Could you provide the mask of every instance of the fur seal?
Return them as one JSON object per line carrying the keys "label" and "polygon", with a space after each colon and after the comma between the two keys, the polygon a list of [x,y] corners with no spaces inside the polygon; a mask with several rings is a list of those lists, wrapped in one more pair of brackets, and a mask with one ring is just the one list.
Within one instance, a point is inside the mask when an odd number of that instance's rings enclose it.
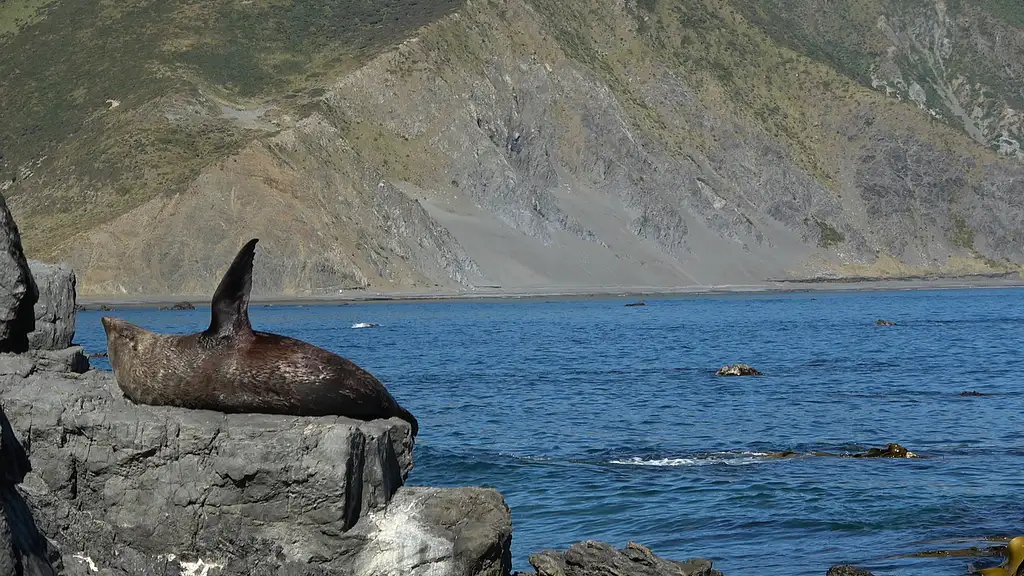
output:
{"label": "fur seal", "polygon": [[410,423],[414,437],[418,432],[418,422],[410,412],[402,408],[378,379],[348,359],[297,339],[253,330],[248,315],[256,239],[251,239],[238,253],[214,293],[211,306],[211,323],[205,331],[188,335],[158,334],[117,318],[106,316],[101,319],[106,334],[109,357],[119,388],[135,403],[212,410],[228,413],[271,413],[304,416],[337,415],[366,420],[396,416]]}

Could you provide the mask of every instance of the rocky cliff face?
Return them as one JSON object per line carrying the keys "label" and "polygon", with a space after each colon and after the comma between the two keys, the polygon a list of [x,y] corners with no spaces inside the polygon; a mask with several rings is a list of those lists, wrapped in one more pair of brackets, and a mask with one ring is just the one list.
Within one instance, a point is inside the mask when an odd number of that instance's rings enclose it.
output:
{"label": "rocky cliff face", "polygon": [[[29,254],[73,263],[81,294],[210,294],[221,269],[245,238],[262,238],[254,291],[264,294],[322,294],[357,288],[388,290],[653,286],[759,283],[767,278],[1016,271],[1024,260],[1024,169],[1017,146],[1021,133],[1023,22],[997,0],[976,3],[782,0],[717,0],[428,2],[410,11],[371,5],[361,26],[324,12],[324,27],[307,18],[320,4],[301,0],[291,12],[214,3],[210,14],[190,14],[185,4],[167,3],[169,27],[144,33],[145,14],[125,9],[139,42],[156,39],[159,50],[140,44],[140,65],[124,66],[108,103],[90,86],[88,96],[57,111],[82,129],[65,135],[27,107],[46,81],[64,85],[73,79],[58,65],[9,70],[15,80],[0,90],[24,115],[2,120],[13,144],[2,167],[12,208],[31,233],[24,236]],[[57,0],[0,36],[1,54],[33,47],[43,55],[60,47],[54,19],[66,8]],[[181,21],[194,16],[239,41],[200,40]],[[306,26],[313,32],[308,48],[286,44],[283,33]],[[96,66],[113,57],[86,41],[82,66]],[[389,32],[379,41],[367,41],[381,26]],[[279,50],[273,59],[256,39]],[[278,65],[292,55],[292,69]]]}

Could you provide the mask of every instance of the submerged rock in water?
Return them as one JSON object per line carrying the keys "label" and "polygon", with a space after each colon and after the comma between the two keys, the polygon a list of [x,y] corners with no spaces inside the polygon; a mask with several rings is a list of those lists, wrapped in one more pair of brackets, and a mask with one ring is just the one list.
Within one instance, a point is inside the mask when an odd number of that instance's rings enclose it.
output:
{"label": "submerged rock in water", "polygon": [[873,576],[872,572],[850,565],[838,565],[832,567],[827,571],[826,576]]}
{"label": "submerged rock in water", "polygon": [[992,394],[987,394],[976,391],[964,391],[959,393],[960,396],[971,397],[975,397],[988,396]]}
{"label": "submerged rock in water", "polygon": [[756,369],[746,364],[739,363],[734,365],[726,365],[719,369],[716,373],[717,376],[753,376],[762,375],[762,373]]}
{"label": "submerged rock in water", "polygon": [[646,302],[640,301],[636,301],[638,302],[629,303],[624,306],[628,307],[634,307],[647,306]]}
{"label": "submerged rock in water", "polygon": [[169,306],[162,306],[158,309],[162,311],[167,310],[195,310],[196,308],[191,302],[179,302]]}
{"label": "submerged rock in water", "polygon": [[629,542],[624,549],[618,550],[606,543],[589,540],[575,544],[562,553],[550,550],[531,555],[528,562],[536,569],[537,576],[589,576],[593,575],[610,576],[723,576],[720,572],[713,570],[711,559],[696,558],[685,561],[678,561],[663,559],[654,554],[652,550],[640,544]]}
{"label": "submerged rock in water", "polygon": [[884,448],[871,448],[866,452],[858,454],[853,454],[852,457],[863,457],[868,458],[872,457],[883,458],[919,458],[919,456],[910,451],[898,443],[890,443]]}
{"label": "submerged rock in water", "polygon": [[819,451],[806,452],[784,451],[773,452],[763,455],[767,458],[784,458],[802,456],[823,456],[857,458],[923,458],[897,443],[890,443],[884,448],[871,448],[864,453],[846,454],[834,453]]}
{"label": "submerged rock in water", "polygon": [[880,319],[876,321],[875,325],[878,326],[895,326],[898,325],[894,322],[888,320]]}

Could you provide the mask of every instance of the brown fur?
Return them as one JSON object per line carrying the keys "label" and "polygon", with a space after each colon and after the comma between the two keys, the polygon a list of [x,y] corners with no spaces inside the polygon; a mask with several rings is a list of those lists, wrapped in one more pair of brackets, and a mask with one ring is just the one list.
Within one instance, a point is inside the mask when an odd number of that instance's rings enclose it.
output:
{"label": "brown fur", "polygon": [[117,318],[105,317],[101,319],[107,336],[109,358],[119,387],[135,403],[215,410],[228,413],[255,412],[310,416],[339,415],[366,420],[396,416],[410,422],[414,436],[418,433],[418,423],[411,413],[401,407],[378,379],[348,359],[294,338],[251,330],[247,314],[250,279],[239,274],[250,274],[255,241],[251,241],[241,251],[214,296],[211,326],[204,332],[183,336],[158,334]]}

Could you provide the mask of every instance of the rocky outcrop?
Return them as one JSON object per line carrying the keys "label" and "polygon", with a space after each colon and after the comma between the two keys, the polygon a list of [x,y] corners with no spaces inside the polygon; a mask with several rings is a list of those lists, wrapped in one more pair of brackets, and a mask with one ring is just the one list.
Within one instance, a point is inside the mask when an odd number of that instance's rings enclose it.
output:
{"label": "rocky outcrop", "polygon": [[137,405],[125,400],[111,372],[81,371],[81,348],[66,350],[0,355],[0,391],[15,431],[23,437],[33,465],[23,484],[40,527],[60,544],[69,573],[105,576],[207,572],[221,576],[264,575],[319,576],[339,574],[390,575],[497,576],[508,573],[511,515],[499,492],[476,488],[447,489],[402,487],[413,464],[411,427],[399,418],[362,422],[340,417],[310,418],[254,414],[225,415],[217,412]]}
{"label": "rocky outcrop", "polygon": [[572,545],[569,549],[563,552],[549,551],[531,555],[529,559],[530,563],[536,570],[537,576],[589,576],[599,574],[603,576],[723,576],[718,571],[713,569],[711,559],[696,558],[681,562],[659,558],[647,547],[631,542],[623,549],[618,550],[606,543],[589,540]]}
{"label": "rocky outcrop", "polygon": [[746,364],[739,363],[734,365],[726,365],[719,369],[716,373],[717,376],[758,376],[763,374],[756,369]]}
{"label": "rocky outcrop", "polygon": [[10,212],[4,198],[0,195],[0,352],[23,352],[29,348],[28,335],[34,328],[34,317],[33,308],[38,298],[38,292],[27,262],[23,253],[19,229]]}
{"label": "rocky outcrop", "polygon": [[66,264],[51,264],[30,260],[28,264],[38,290],[38,299],[34,307],[35,326],[33,331],[27,335],[29,347],[33,349],[60,350],[70,347],[75,333],[76,297],[76,277],[74,271]]}
{"label": "rocky outcrop", "polygon": [[54,576],[61,567],[59,552],[37,527],[30,507],[17,487],[32,469],[24,449],[14,432],[2,407],[0,407],[0,576]]}

